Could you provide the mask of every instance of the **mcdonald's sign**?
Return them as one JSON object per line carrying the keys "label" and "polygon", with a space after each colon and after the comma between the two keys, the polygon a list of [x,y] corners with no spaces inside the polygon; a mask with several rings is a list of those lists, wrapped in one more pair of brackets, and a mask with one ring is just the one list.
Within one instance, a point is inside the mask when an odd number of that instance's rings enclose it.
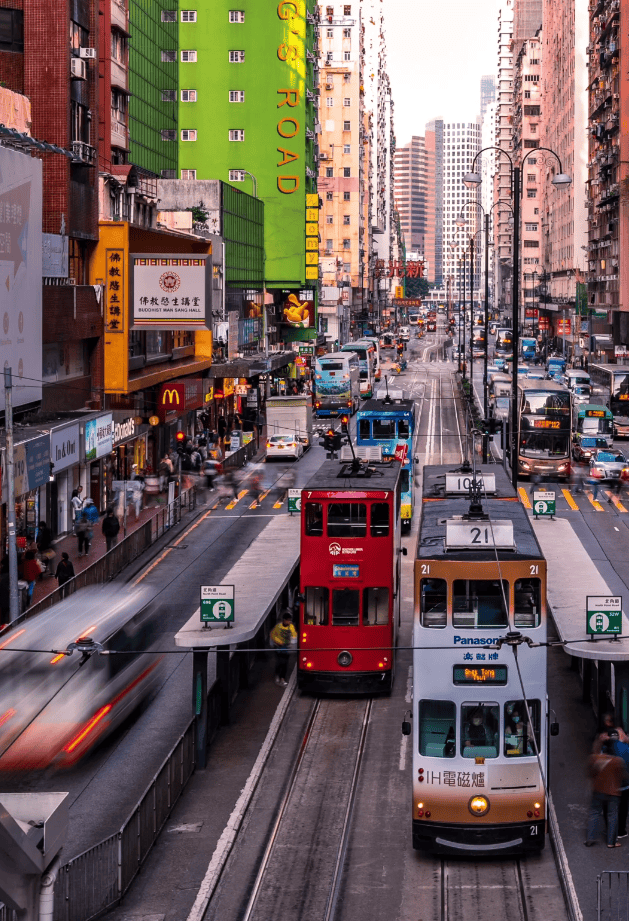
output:
{"label": "mcdonald's sign", "polygon": [[201,378],[188,378],[167,382],[162,385],[159,393],[157,410],[161,421],[165,421],[169,418],[174,418],[186,411],[201,408],[203,404],[203,383]]}

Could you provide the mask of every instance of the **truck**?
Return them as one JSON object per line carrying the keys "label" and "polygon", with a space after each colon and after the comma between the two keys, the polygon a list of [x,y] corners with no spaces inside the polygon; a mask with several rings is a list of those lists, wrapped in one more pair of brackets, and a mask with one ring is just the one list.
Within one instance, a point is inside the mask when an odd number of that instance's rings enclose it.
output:
{"label": "truck", "polygon": [[313,426],[312,399],[310,394],[297,395],[272,397],[267,400],[266,411],[267,437],[274,435],[294,435],[306,449],[312,444]]}
{"label": "truck", "polygon": [[525,361],[533,361],[536,356],[537,343],[535,338],[520,338],[521,358]]}

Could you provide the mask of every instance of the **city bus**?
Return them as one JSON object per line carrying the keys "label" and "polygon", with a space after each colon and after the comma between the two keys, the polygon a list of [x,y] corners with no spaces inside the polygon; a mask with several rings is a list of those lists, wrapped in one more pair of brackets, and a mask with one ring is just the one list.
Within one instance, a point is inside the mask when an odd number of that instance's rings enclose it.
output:
{"label": "city bus", "polygon": [[297,678],[298,688],[317,693],[345,694],[390,692],[393,684],[396,638],[400,623],[401,579],[400,465],[397,459],[377,466],[369,478],[349,464],[331,460],[325,462],[301,492],[301,532],[300,599],[298,633],[299,643]]}
{"label": "city bus", "polygon": [[381,366],[380,345],[380,341],[377,336],[365,335],[361,340],[372,343],[375,349],[374,362],[374,379],[376,382],[381,380]]}
{"label": "city bus", "polygon": [[365,340],[357,340],[346,344],[342,347],[341,352],[352,352],[356,354],[359,361],[360,383],[360,396],[364,399],[369,399],[372,395],[375,376],[375,349],[372,342]]}
{"label": "city bus", "polygon": [[413,326],[417,326],[419,321],[419,313],[417,312],[409,312],[409,325]]}
{"label": "city bus", "polygon": [[613,444],[613,430],[614,426],[613,415],[610,409],[604,406],[596,404],[582,404],[575,407],[576,422],[575,431],[576,436],[597,437],[604,438],[610,448]]}
{"label": "city bus", "polygon": [[593,387],[592,397],[596,397],[596,401],[608,407],[612,411],[614,426],[614,436],[619,437],[629,437],[629,365],[606,365],[590,364],[588,369]]}
{"label": "city bus", "polygon": [[506,357],[512,355],[513,351],[513,332],[511,328],[501,327],[496,330],[495,349],[495,356]]}
{"label": "city bus", "polygon": [[345,351],[323,355],[315,360],[315,379],[314,408],[317,416],[337,415],[342,412],[354,413],[360,403],[360,378],[359,359],[357,355],[351,352]]}
{"label": "city bus", "polygon": [[401,511],[402,527],[407,530],[411,529],[414,499],[413,472],[413,442],[415,427],[415,401],[404,399],[396,399],[388,396],[381,399],[372,399],[365,402],[357,413],[357,445],[362,446],[377,446],[381,448],[383,461],[397,458],[402,462],[401,485]]}
{"label": "city bus", "polygon": [[543,381],[525,378],[518,378],[518,473],[523,476],[538,475],[566,479],[570,476],[571,462],[572,393],[555,381]]}

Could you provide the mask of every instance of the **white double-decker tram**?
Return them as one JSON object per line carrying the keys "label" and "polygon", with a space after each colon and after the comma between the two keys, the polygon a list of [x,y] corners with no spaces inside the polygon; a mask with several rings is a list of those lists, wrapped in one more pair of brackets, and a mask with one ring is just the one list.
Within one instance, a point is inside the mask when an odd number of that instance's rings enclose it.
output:
{"label": "white double-decker tram", "polygon": [[[548,707],[546,689],[546,565],[529,520],[503,469],[484,465],[472,475],[444,466],[424,467],[421,523],[415,565],[415,591],[412,735],[413,763],[412,846],[444,854],[513,854],[541,850],[546,840],[546,809],[543,776],[547,774]],[[405,721],[402,731],[411,732],[411,724]]]}

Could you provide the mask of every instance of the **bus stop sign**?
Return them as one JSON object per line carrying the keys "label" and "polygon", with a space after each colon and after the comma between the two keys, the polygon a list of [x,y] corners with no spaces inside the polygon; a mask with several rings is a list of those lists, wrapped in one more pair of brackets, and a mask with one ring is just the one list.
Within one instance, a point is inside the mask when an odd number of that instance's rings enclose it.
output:
{"label": "bus stop sign", "polygon": [[235,587],[230,585],[206,586],[202,585],[200,589],[201,593],[200,602],[200,618],[202,623],[234,623],[234,603]]}
{"label": "bus stop sign", "polygon": [[554,517],[556,509],[556,493],[553,491],[536,491],[533,495],[533,509],[535,517],[541,516]]}
{"label": "bus stop sign", "polygon": [[297,488],[290,488],[288,491],[288,512],[292,514],[301,510],[301,496],[302,490]]}
{"label": "bus stop sign", "polygon": [[586,607],[587,615],[586,622],[587,634],[592,635],[620,635],[622,631],[622,597],[586,596]]}

